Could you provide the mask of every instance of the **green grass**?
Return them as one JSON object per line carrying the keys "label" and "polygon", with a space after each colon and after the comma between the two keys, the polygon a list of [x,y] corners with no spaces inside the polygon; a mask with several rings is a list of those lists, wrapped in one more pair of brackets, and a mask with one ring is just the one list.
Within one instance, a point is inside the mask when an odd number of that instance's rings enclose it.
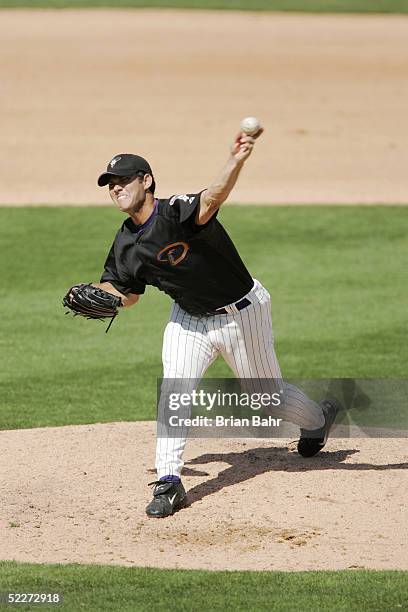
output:
{"label": "green grass", "polygon": [[283,11],[342,13],[348,12],[353,13],[408,13],[408,0],[0,0],[0,8],[32,8],[36,7],[63,8],[108,7],[117,8],[121,7],[172,8],[215,9],[238,10]]}
{"label": "green grass", "polygon": [[[377,611],[406,609],[408,598],[407,573],[400,571],[383,571],[303,572],[296,573],[274,572],[220,572],[165,570],[100,566],[61,565],[38,565],[1,562],[0,567],[0,591],[29,592],[61,592],[65,602],[54,610],[88,611],[116,610],[125,611],[195,611],[220,610],[298,612],[305,610],[322,610],[330,612]],[[36,609],[28,606],[17,606],[21,610]]]}
{"label": "green grass", "polygon": [[[0,208],[0,235],[2,271],[2,311],[0,349],[2,355],[0,429],[155,418],[156,379],[161,375],[161,340],[171,306],[171,299],[151,287],[137,305],[121,313],[107,335],[102,323],[64,315],[61,298],[72,283],[98,280],[114,234],[123,219],[114,208]],[[284,377],[307,378],[351,377],[356,378],[399,378],[408,376],[408,348],[405,338],[406,333],[407,207],[296,207],[226,206],[220,216],[252,274],[270,290],[272,301],[277,353]],[[233,375],[221,359],[208,370],[208,376],[221,377]]]}

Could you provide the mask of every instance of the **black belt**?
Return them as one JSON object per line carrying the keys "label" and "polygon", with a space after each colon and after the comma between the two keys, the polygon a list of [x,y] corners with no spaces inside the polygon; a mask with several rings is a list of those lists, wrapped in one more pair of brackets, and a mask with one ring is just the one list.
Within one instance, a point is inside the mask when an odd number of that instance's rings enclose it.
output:
{"label": "black belt", "polygon": [[[239,311],[245,308],[251,304],[251,302],[246,298],[244,298],[232,305],[237,308],[238,312]],[[216,310],[216,314],[228,314],[228,312],[225,308],[221,308]]]}

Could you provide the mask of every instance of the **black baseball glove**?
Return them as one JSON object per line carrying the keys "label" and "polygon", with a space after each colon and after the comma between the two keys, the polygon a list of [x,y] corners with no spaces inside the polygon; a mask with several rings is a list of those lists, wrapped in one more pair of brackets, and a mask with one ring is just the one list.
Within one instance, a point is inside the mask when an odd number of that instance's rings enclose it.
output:
{"label": "black baseball glove", "polygon": [[92,286],[91,284],[79,284],[71,287],[63,299],[63,305],[73,312],[74,316],[80,315],[89,319],[94,319],[103,320],[107,318],[111,319],[110,323],[106,331],[107,332],[118,313],[118,308],[123,306],[121,298],[110,293],[100,288]]}

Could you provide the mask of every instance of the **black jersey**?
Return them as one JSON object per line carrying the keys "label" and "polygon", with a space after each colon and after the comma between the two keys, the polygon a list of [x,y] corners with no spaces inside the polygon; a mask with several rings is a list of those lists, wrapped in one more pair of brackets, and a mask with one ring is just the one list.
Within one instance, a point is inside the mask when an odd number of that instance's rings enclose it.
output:
{"label": "black jersey", "polygon": [[155,200],[155,208],[150,218],[142,225],[136,226],[130,217],[123,223],[116,236],[106,261],[100,282],[109,282],[122,293],[144,294],[146,285],[153,285],[166,293],[185,310],[194,315],[211,314],[218,308],[237,301],[252,289],[253,281],[228,234],[216,218],[216,213],[206,225],[200,226],[195,223],[195,217],[200,201],[201,193],[174,196],[170,198]]}

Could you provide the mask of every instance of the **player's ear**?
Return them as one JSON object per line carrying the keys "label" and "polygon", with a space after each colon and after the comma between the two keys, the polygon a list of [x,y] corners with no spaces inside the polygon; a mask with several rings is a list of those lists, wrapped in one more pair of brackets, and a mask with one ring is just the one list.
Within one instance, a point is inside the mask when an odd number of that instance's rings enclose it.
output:
{"label": "player's ear", "polygon": [[143,180],[144,189],[147,190],[152,186],[153,181],[153,177],[149,174],[145,174]]}

